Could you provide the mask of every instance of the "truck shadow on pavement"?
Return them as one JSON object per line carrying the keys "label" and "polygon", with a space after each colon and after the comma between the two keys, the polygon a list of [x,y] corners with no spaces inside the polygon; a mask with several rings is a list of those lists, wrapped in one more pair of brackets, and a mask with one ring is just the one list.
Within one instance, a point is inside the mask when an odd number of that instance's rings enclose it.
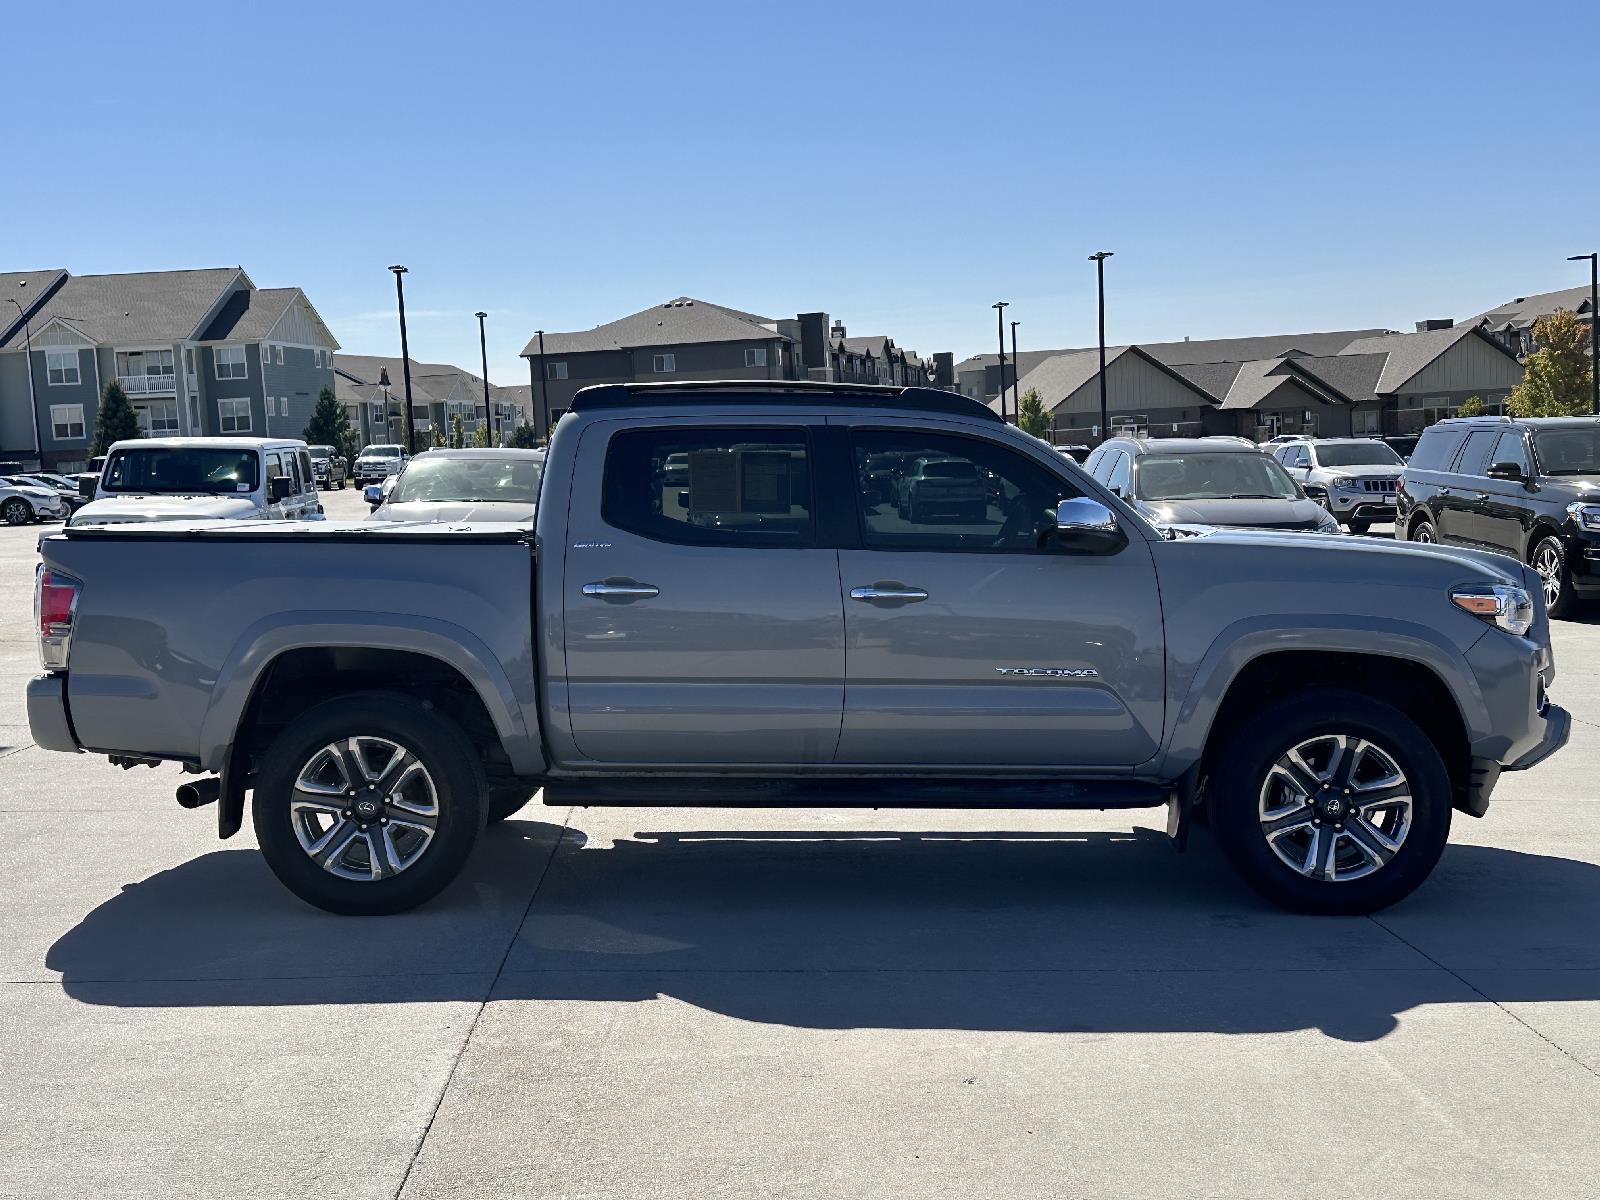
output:
{"label": "truck shadow on pavement", "polygon": [[1317,1029],[1344,1040],[1371,1040],[1392,1031],[1400,1014],[1423,1005],[1600,999],[1600,867],[1559,857],[1453,844],[1434,876],[1414,897],[1374,918],[1311,918],[1278,911],[1246,891],[1204,835],[1180,858],[1158,833],[916,832],[853,830],[641,832],[607,845],[586,845],[579,830],[514,820],[488,833],[466,875],[430,906],[400,917],[339,919],[306,907],[278,885],[254,850],[216,851],[123,888],[55,942],[45,961],[69,995],[87,1003],[126,1006],[234,1006],[469,1000],[510,1000],[645,1002],[667,997],[744,1020],[816,1028],[937,1028],[1101,1034],[1122,1031],[1249,1033]]}

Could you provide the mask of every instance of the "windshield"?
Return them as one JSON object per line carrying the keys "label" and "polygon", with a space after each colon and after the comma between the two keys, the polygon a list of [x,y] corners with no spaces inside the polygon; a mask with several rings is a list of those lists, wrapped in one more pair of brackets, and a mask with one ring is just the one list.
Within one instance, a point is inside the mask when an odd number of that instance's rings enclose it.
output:
{"label": "windshield", "polygon": [[308,448],[310,456],[314,459],[322,459],[334,457],[336,451],[334,447],[326,445],[313,445]]}
{"label": "windshield", "polygon": [[1539,429],[1534,433],[1534,441],[1541,472],[1551,475],[1600,475],[1600,427],[1593,426]]}
{"label": "windshield", "polygon": [[388,498],[390,503],[469,501],[485,502],[536,503],[543,467],[539,461],[524,457],[508,458],[487,454],[466,458],[417,458],[408,465]]}
{"label": "windshield", "polygon": [[403,448],[398,445],[374,445],[365,447],[360,453],[360,457],[400,457]]}
{"label": "windshield", "polygon": [[258,456],[254,450],[195,447],[152,447],[120,450],[110,456],[100,487],[102,491],[172,494],[229,494],[254,492],[259,482]]}
{"label": "windshield", "polygon": [[1392,466],[1404,465],[1402,459],[1386,444],[1374,441],[1369,443],[1330,444],[1317,446],[1315,450],[1319,464],[1324,467],[1339,467],[1373,465]]}
{"label": "windshield", "polygon": [[1241,498],[1267,498],[1292,499],[1298,495],[1295,484],[1279,464],[1265,454],[1254,451],[1146,455],[1138,460],[1137,496],[1146,501]]}

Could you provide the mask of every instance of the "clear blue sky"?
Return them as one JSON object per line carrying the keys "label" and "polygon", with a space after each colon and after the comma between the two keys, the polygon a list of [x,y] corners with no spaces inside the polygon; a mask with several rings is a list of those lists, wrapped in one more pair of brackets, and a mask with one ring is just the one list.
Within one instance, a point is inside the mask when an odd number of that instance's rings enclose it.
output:
{"label": "clear blue sky", "polygon": [[1094,341],[1093,249],[1107,247],[1112,342],[1410,324],[1419,317],[1467,315],[1511,296],[1578,284],[1586,274],[1564,258],[1600,244],[1600,134],[1594,121],[1600,6],[1409,3],[814,4],[430,3],[100,3],[12,6],[4,20],[7,135],[0,189],[0,270],[63,266],[78,273],[241,264],[261,286],[301,285],[350,352],[398,354],[389,263],[406,262],[413,354],[424,360],[477,363],[476,308],[490,311],[491,378],[505,384],[527,379],[517,354],[534,327],[578,330],[682,293],[775,316],[824,308],[859,333],[887,333],[922,353],[992,349],[994,299],[1011,300],[1024,349]]}

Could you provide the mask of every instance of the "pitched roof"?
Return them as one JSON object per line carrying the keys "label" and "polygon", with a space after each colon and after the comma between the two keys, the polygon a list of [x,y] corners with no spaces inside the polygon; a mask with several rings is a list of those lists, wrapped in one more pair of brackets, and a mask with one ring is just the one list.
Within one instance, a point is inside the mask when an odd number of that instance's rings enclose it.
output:
{"label": "pitched roof", "polygon": [[1173,369],[1220,402],[1228,393],[1244,364],[1240,362],[1220,362],[1216,363],[1176,364]]}
{"label": "pitched roof", "polygon": [[[1037,389],[1046,411],[1052,411],[1081,388],[1096,378],[1099,372],[1099,354],[1098,348],[1053,355],[1018,380],[1016,395],[1020,396],[1031,388]],[[1212,401],[1214,397],[1190,379],[1152,357],[1141,345],[1107,347],[1106,364],[1108,376],[1117,362],[1127,355],[1143,360],[1159,371],[1169,375],[1183,385],[1195,391],[1201,400]],[[998,409],[998,395],[988,406]]]}
{"label": "pitched roof", "polygon": [[35,328],[56,319],[98,344],[127,345],[172,343],[193,337],[202,319],[234,280],[245,277],[241,267],[81,276],[70,276],[32,319]]}
{"label": "pitched roof", "polygon": [[1489,330],[1496,331],[1509,328],[1518,330],[1530,328],[1540,318],[1560,309],[1586,314],[1591,300],[1591,288],[1588,285],[1517,298],[1470,319],[1464,324],[1475,325],[1487,323]]}
{"label": "pitched roof", "polygon": [[[1350,355],[1385,354],[1387,358],[1377,384],[1376,392],[1388,394],[1394,392],[1463,338],[1478,332],[1473,325],[1458,325],[1449,328],[1408,333],[1395,333],[1361,339],[1352,343],[1340,353]],[[1490,339],[1484,338],[1492,345],[1498,345]]]}
{"label": "pitched roof", "polygon": [[1386,352],[1352,353],[1327,356],[1295,358],[1295,367],[1317,378],[1352,401],[1358,402],[1371,399],[1377,395],[1378,385],[1388,358]]}
{"label": "pitched roof", "polygon": [[[371,356],[336,353],[334,357],[334,371],[358,383],[377,385],[383,372],[387,371],[392,389],[404,389],[404,371],[400,357]],[[414,397],[418,384],[427,381],[431,393],[436,397],[443,397],[456,387],[475,388],[481,401],[482,377],[470,371],[448,364],[423,363],[413,359],[410,363]]]}
{"label": "pitched roof", "polygon": [[0,273],[0,346],[5,345],[7,334],[15,327],[23,327],[24,318],[19,309],[31,319],[33,312],[68,275],[66,269],[46,269],[46,270]]}
{"label": "pitched roof", "polygon": [[226,340],[242,341],[257,340],[266,336],[299,294],[299,288],[241,290],[232,294],[197,340],[204,342]]}
{"label": "pitched roof", "polygon": [[[1282,357],[1296,351],[1309,355],[1335,355],[1357,339],[1388,333],[1383,328],[1342,331],[1282,334],[1248,337],[1136,344],[1151,357],[1168,366],[1238,362]],[[1052,356],[1091,352],[1096,346],[1040,351],[1021,351],[1017,356],[1024,372],[1030,371],[1040,362]],[[957,374],[998,363],[996,353],[974,355],[955,365]]]}
{"label": "pitched roof", "polygon": [[[771,341],[783,337],[766,326],[765,318],[682,296],[585,331],[544,333],[545,356],[671,345],[750,341]],[[537,335],[524,348],[522,356],[535,356],[541,351]]]}

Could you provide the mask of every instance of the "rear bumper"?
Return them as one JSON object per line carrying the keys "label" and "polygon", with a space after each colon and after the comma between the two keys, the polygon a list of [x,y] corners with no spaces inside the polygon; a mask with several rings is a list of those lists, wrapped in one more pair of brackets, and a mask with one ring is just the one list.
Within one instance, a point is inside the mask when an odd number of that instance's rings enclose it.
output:
{"label": "rear bumper", "polygon": [[26,687],[26,702],[30,732],[33,742],[42,749],[74,753],[81,750],[75,738],[67,712],[64,679],[61,675],[46,674],[30,679]]}

